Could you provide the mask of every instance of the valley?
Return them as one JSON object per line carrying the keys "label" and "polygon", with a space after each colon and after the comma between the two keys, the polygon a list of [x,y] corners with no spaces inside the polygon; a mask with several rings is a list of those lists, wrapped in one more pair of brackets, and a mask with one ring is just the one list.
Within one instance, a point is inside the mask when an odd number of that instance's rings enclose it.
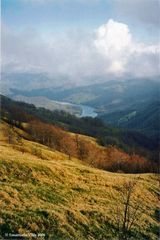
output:
{"label": "valley", "polygon": [[44,107],[50,109],[50,102],[55,101],[69,103],[69,106],[73,106],[72,110],[66,107],[59,107],[59,110],[63,110],[81,117],[97,117],[103,120],[106,125],[139,132],[145,135],[153,141],[158,141],[160,133],[159,124],[159,93],[160,85],[158,79],[133,79],[114,81],[109,81],[105,83],[91,85],[73,88],[42,88],[44,89],[39,88],[25,91],[24,90],[10,88],[10,93],[8,96],[14,99],[18,99],[18,96],[21,95],[21,99],[31,102],[36,105],[36,98],[38,97],[47,99],[48,104]]}
{"label": "valley", "polygon": [[160,104],[160,67],[159,20],[160,0],[37,0],[1,0],[1,63],[0,96],[0,240],[160,240]]}
{"label": "valley", "polygon": [[19,95],[17,95],[12,98],[17,101],[24,102],[28,103],[33,104],[37,107],[42,107],[48,109],[52,111],[58,110],[59,111],[64,111],[74,115],[78,117],[96,117],[97,115],[94,108],[92,107],[80,104],[73,104],[73,103],[57,101],[48,99],[49,98],[39,96],[37,97],[30,97]]}

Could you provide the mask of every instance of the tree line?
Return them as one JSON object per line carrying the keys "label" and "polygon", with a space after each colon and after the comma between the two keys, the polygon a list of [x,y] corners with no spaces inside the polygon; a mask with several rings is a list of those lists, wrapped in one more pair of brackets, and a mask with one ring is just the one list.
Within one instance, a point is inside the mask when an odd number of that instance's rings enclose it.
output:
{"label": "tree line", "polygon": [[[11,126],[15,126],[21,128],[28,133],[29,133],[32,138],[32,140],[40,143],[46,145],[54,150],[57,150],[66,154],[67,154],[69,159],[75,157],[81,160],[86,162],[92,166],[100,168],[106,170],[116,172],[120,171],[125,172],[131,173],[148,172],[152,172],[156,171],[156,164],[150,161],[145,158],[140,156],[133,151],[131,155],[122,150],[108,138],[108,144],[102,147],[86,138],[81,137],[78,130],[74,135],[68,132],[63,123],[63,128],[55,125],[46,121],[43,121],[39,118],[25,111],[26,107],[22,108],[21,105],[17,105],[16,103],[9,99],[3,100],[2,111],[1,110],[2,119],[8,122]],[[104,126],[100,119],[93,119],[91,120],[88,118],[84,121],[88,122],[87,127],[92,122],[90,129],[93,128],[95,132],[102,127],[101,132]],[[8,138],[11,143],[11,134],[8,134]],[[30,109],[36,109],[33,104]],[[24,128],[24,122],[28,124]],[[67,119],[68,114],[66,114],[66,123]],[[77,129],[80,128],[78,124]],[[107,136],[104,137],[107,139]],[[80,122],[83,120],[79,120]]]}

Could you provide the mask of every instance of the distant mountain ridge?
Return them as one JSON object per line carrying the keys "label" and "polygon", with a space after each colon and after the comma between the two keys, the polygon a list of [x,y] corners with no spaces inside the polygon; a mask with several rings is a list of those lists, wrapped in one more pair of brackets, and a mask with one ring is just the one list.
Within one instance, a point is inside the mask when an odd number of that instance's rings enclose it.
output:
{"label": "distant mountain ridge", "polygon": [[37,96],[44,96],[50,99],[60,101],[66,101],[78,104],[79,103],[88,105],[98,108],[99,113],[108,112],[112,112],[116,109],[124,106],[125,108],[129,105],[134,103],[135,104],[139,102],[139,101],[143,103],[151,99],[158,99],[160,83],[156,80],[152,80],[144,79],[138,80],[132,79],[134,80],[118,81],[111,81],[101,84],[96,84],[92,85],[73,88],[66,89],[64,88],[41,88],[37,89],[25,90],[16,89],[11,87],[10,90],[11,91],[10,96],[21,95],[30,97]]}
{"label": "distant mountain ridge", "polygon": [[160,114],[160,110],[159,105],[160,107],[160,101],[154,101],[152,102],[147,104],[139,109],[123,111],[118,111],[113,113],[107,114],[102,116],[102,119],[106,122],[111,124],[112,125],[121,127],[134,130],[138,130],[142,132],[148,136],[158,138],[158,137],[160,133],[159,124],[160,120],[159,118]]}

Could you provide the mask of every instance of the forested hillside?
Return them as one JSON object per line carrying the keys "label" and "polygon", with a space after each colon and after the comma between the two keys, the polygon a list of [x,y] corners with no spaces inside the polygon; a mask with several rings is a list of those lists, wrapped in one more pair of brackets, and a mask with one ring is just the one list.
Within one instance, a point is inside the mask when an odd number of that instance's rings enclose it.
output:
{"label": "forested hillside", "polygon": [[[86,118],[81,119],[63,112],[54,112],[41,108],[35,108],[35,106],[29,104],[16,102],[2,96],[1,100],[2,114],[2,119],[7,122],[12,126],[18,127],[26,131],[31,136],[33,140],[68,154],[69,157],[76,157],[89,163],[94,166],[108,170],[113,171],[136,172],[141,172],[156,171],[156,158],[151,164],[151,159],[148,157],[156,157],[156,150],[153,144],[150,144],[149,139],[145,139],[139,134],[106,127],[100,119]],[[98,138],[93,141],[87,141],[83,138],[79,137],[79,133]],[[77,134],[70,134],[69,130]],[[142,154],[146,156],[144,159]],[[97,143],[101,144],[102,146],[98,145]]]}
{"label": "forested hillside", "polygon": [[31,121],[31,119],[37,118],[41,121],[48,124],[53,124],[71,132],[82,134],[94,137],[96,138],[98,143],[104,146],[115,146],[130,154],[137,154],[142,155],[149,159],[153,159],[155,162],[158,161],[158,143],[155,138],[152,142],[151,139],[142,134],[135,131],[130,131],[117,128],[110,127],[105,125],[100,119],[96,118],[91,118],[87,117],[83,118],[78,118],[65,112],[61,112],[57,111],[53,112],[43,108],[36,108],[34,105],[20,102],[16,102],[3,96],[1,97],[2,113],[4,117],[6,113],[7,114],[6,118],[11,119],[17,118],[21,121]]}
{"label": "forested hillside", "polygon": [[118,111],[113,113],[107,114],[102,116],[102,118],[105,122],[115,126],[121,127],[129,129],[137,130],[140,132],[153,139],[157,139],[157,142],[160,133],[159,124],[159,116],[160,112],[159,108],[160,104],[159,100],[154,102],[151,102],[147,104],[146,104],[137,110],[137,109],[133,107],[134,108],[124,111]]}

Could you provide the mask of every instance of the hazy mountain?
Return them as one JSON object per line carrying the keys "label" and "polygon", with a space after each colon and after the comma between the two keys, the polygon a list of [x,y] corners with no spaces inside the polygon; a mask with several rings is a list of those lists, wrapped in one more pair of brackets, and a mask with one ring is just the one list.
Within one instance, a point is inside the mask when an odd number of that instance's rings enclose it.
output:
{"label": "hazy mountain", "polygon": [[70,114],[81,115],[82,109],[81,111],[81,107],[73,104],[51,100],[45,97],[38,96],[33,97],[29,97],[20,95],[17,95],[13,98],[17,101],[25,102],[28,103],[33,104],[37,107],[42,107],[48,109],[52,111],[54,111],[56,110],[69,112]]}
{"label": "hazy mountain", "polygon": [[115,126],[131,129],[138,130],[144,133],[149,136],[158,138],[160,132],[159,129],[159,123],[160,109],[159,111],[160,102],[158,101],[154,101],[138,107],[133,108],[123,111],[116,111],[112,113],[106,114],[103,115],[102,118],[105,122]]}
{"label": "hazy mountain", "polygon": [[144,103],[149,100],[155,98],[157,101],[158,97],[158,93],[160,84],[157,79],[153,80],[145,79],[131,79],[126,81],[109,81],[105,83],[79,87],[74,88],[74,87],[66,89],[65,87],[61,88],[49,87],[51,88],[34,88],[28,90],[19,88],[10,87],[11,96],[20,95],[32,97],[37,96],[44,96],[48,98],[53,100],[66,101],[76,103],[81,103],[96,107],[100,113],[106,112],[113,111],[118,108],[125,108],[129,105],[137,103],[138,104],[139,102]]}
{"label": "hazy mountain", "polygon": [[1,93],[7,94],[10,93],[10,88],[16,88],[20,90],[26,90],[26,89],[30,91],[33,89],[37,89],[41,88],[43,89],[52,87],[53,89],[58,87],[59,88],[66,88],[70,85],[69,84],[67,80],[66,77],[60,76],[54,77],[54,78],[50,76],[46,73],[29,73],[25,72],[21,73],[13,72],[9,73],[3,72],[1,75]]}

